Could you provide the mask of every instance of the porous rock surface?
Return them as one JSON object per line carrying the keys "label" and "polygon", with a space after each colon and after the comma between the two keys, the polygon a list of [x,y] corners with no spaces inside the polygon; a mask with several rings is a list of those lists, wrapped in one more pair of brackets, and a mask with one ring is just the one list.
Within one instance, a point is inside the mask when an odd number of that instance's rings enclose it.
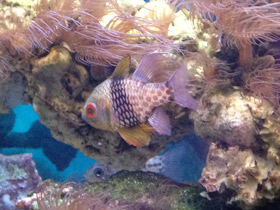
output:
{"label": "porous rock surface", "polygon": [[35,188],[41,182],[41,178],[38,174],[35,165],[34,161],[32,159],[32,154],[23,154],[13,155],[7,156],[0,154],[0,210],[11,210],[15,209],[15,205],[16,201],[27,196],[27,194]]}
{"label": "porous rock surface", "polygon": [[199,182],[205,187],[207,192],[218,192],[222,193],[229,189],[235,192],[228,197],[228,202],[238,201],[239,205],[243,208],[251,208],[265,204],[268,201],[279,197],[280,182],[279,163],[279,118],[273,114],[273,110],[270,104],[249,96],[242,96],[238,89],[223,87],[223,88],[205,92],[200,103],[200,107],[197,111],[192,113],[191,116],[194,120],[194,125],[196,134],[208,142],[210,146],[205,168],[203,170]]}

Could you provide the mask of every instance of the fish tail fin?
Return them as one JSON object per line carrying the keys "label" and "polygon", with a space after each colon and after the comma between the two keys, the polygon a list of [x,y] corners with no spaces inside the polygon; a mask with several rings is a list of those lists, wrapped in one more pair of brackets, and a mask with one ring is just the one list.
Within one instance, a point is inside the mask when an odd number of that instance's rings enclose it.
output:
{"label": "fish tail fin", "polygon": [[198,108],[198,104],[196,100],[190,94],[185,86],[186,86],[188,82],[188,78],[187,69],[183,66],[178,69],[177,69],[173,75],[167,82],[168,86],[171,88],[173,96],[172,96],[174,101],[178,104],[184,107],[187,107],[192,109],[196,109]]}

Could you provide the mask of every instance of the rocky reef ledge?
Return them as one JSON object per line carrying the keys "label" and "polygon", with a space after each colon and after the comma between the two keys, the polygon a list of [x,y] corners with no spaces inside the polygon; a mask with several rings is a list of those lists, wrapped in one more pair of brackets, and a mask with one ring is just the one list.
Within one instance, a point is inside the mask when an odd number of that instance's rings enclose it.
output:
{"label": "rocky reef ledge", "polygon": [[220,197],[211,199],[201,196],[202,189],[199,185],[190,183],[183,184],[179,184],[154,173],[148,172],[136,172],[120,171],[105,182],[94,184],[76,184],[72,182],[61,183],[57,183],[48,179],[40,185],[38,189],[33,192],[30,196],[17,202],[17,208],[26,210],[43,209],[53,209],[51,210],[66,209],[72,210],[81,209],[98,209],[107,210],[111,209],[134,210],[199,210],[206,209],[210,210],[225,209],[239,209],[234,206],[226,206],[225,200]]}

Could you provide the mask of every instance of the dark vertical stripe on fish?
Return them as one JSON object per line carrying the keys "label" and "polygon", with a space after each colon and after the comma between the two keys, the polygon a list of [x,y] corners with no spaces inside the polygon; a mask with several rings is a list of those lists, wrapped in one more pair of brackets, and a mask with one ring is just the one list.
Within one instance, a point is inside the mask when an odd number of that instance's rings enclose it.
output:
{"label": "dark vertical stripe on fish", "polygon": [[138,118],[137,117],[132,105],[129,100],[127,92],[126,93],[125,79],[121,77],[115,77],[117,78],[112,78],[110,86],[111,93],[113,105],[114,112],[117,113],[119,121],[121,126],[128,127],[132,127],[140,124],[140,122]]}

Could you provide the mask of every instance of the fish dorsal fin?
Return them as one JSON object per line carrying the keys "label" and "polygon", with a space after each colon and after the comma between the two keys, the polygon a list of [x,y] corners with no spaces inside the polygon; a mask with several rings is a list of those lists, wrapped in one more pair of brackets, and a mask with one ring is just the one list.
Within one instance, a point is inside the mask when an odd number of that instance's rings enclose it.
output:
{"label": "fish dorsal fin", "polygon": [[156,73],[155,70],[156,69],[161,65],[161,63],[164,59],[164,57],[162,56],[169,54],[168,52],[159,52],[155,53],[152,53],[143,57],[140,62],[140,63],[135,71],[132,76],[133,80],[134,79],[140,80],[144,82],[150,82]]}
{"label": "fish dorsal fin", "polygon": [[129,144],[136,146],[146,146],[148,145],[150,141],[150,137],[148,133],[144,131],[141,126],[136,126],[134,127],[126,128],[122,128],[118,130],[119,133],[124,140]]}
{"label": "fish dorsal fin", "polygon": [[131,57],[129,56],[124,57],[120,62],[119,62],[114,71],[111,77],[113,77],[128,76],[129,74],[130,67],[131,61]]}

